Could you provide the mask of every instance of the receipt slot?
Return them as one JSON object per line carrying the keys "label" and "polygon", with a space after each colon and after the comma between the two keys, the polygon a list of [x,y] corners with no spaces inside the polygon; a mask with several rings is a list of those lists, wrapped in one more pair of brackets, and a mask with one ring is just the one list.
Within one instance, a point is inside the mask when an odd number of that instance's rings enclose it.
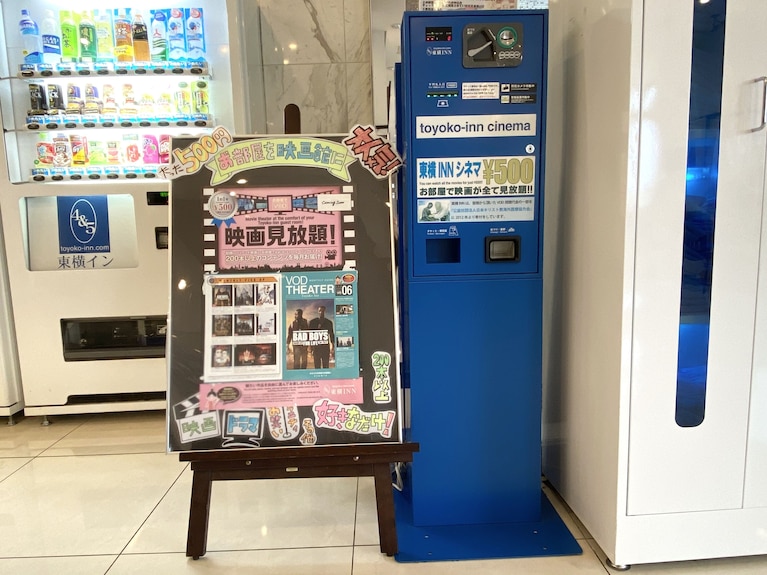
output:
{"label": "receipt slot", "polygon": [[[411,509],[413,526],[482,525],[542,521],[541,476],[542,268],[544,153],[548,11],[415,12],[404,15],[398,137],[405,163],[399,199],[403,351],[403,380],[409,394],[409,438],[421,446],[405,475],[402,499]],[[398,523],[401,536],[409,527]]]}

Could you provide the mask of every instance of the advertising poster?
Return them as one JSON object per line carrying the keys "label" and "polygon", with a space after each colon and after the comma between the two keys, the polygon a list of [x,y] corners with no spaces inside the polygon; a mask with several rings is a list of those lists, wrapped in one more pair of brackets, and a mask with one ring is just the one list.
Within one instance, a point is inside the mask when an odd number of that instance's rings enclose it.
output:
{"label": "advertising poster", "polygon": [[202,140],[175,140],[171,201],[171,289],[168,434],[170,451],[337,445],[401,441],[399,380],[396,363],[397,351],[391,208],[388,175],[401,162],[392,148],[368,127],[359,126],[346,137],[279,136],[272,138],[236,138],[218,130],[202,148]]}

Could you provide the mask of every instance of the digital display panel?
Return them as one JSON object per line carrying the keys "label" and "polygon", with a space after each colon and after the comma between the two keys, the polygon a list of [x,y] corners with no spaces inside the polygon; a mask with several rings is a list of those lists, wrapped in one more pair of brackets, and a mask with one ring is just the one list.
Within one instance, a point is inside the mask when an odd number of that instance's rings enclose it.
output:
{"label": "digital display panel", "polygon": [[430,42],[451,41],[453,36],[452,27],[426,27],[425,34],[425,41]]}

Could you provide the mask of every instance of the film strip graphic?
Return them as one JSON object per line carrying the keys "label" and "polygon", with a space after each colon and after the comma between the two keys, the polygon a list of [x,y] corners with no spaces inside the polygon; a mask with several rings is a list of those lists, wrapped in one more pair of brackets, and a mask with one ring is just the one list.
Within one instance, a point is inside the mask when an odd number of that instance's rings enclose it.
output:
{"label": "film strip graphic", "polygon": [[[218,242],[219,230],[209,212],[209,201],[214,193],[222,191],[223,189],[203,188],[203,255],[202,260],[204,273],[227,272],[270,271],[277,272],[282,270],[277,268],[270,270],[260,268],[251,270],[246,267],[235,269],[227,268],[219,269],[218,260]],[[354,199],[354,186],[346,185],[341,188],[342,195],[348,195],[351,199],[351,211],[341,211],[341,221],[339,242],[342,253],[338,254],[338,261],[343,263],[342,269],[356,269],[356,223]],[[247,190],[231,190],[237,194],[238,209],[237,216],[252,214],[269,214],[268,197],[258,195],[258,189]],[[330,214],[334,212],[318,211],[317,206],[317,193],[304,195],[296,195],[292,197],[290,213],[305,213]],[[314,269],[334,269],[330,267],[317,267]],[[310,265],[302,269],[311,270]]]}

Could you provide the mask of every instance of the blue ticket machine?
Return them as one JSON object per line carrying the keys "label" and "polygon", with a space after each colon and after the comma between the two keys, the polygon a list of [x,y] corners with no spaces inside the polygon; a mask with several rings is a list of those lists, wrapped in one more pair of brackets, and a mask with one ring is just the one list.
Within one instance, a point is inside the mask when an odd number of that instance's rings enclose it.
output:
{"label": "blue ticket machine", "polygon": [[405,166],[399,199],[404,383],[409,389],[410,439],[421,445],[405,478],[405,497],[411,502],[413,525],[457,525],[539,521],[541,510],[541,426],[543,201],[548,11],[415,12],[404,15],[399,138]]}

